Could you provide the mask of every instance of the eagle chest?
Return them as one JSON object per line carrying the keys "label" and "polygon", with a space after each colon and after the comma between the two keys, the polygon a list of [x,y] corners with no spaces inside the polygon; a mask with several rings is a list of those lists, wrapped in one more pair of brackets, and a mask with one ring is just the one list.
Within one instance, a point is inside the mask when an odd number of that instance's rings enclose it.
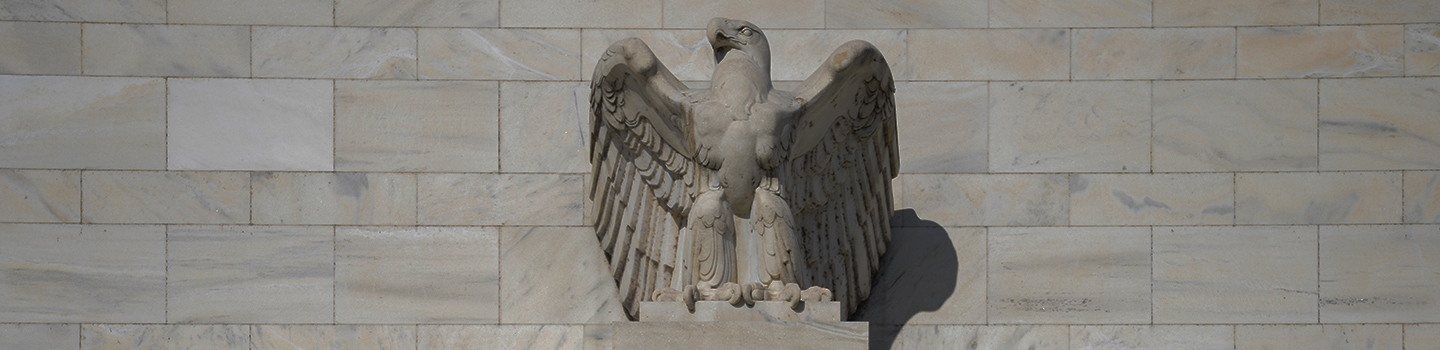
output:
{"label": "eagle chest", "polygon": [[769,171],[777,165],[783,156],[778,150],[782,149],[779,136],[785,112],[761,103],[750,108],[732,108],[720,103],[702,103],[696,111],[697,130],[701,133],[702,148],[709,148],[702,157],[708,158],[707,167],[717,170],[719,185],[730,191],[753,191]]}

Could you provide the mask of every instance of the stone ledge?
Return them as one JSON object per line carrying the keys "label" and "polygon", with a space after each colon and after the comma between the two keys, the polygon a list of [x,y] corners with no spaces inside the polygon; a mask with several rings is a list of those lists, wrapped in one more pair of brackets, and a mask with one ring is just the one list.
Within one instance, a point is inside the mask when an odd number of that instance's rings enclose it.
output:
{"label": "stone ledge", "polygon": [[789,308],[786,302],[778,301],[760,301],[751,306],[734,306],[722,301],[696,301],[694,313],[687,309],[683,302],[641,302],[639,316],[640,322],[737,322],[750,321],[773,322],[839,322],[843,320],[840,302],[801,302],[799,311]]}
{"label": "stone ledge", "polygon": [[814,349],[819,350],[842,349],[867,349],[869,341],[869,324],[865,322],[776,322],[755,321],[751,322],[617,322],[612,324],[614,328],[612,340],[614,349],[686,349],[703,350],[707,349],[728,350],[762,347],[780,349]]}

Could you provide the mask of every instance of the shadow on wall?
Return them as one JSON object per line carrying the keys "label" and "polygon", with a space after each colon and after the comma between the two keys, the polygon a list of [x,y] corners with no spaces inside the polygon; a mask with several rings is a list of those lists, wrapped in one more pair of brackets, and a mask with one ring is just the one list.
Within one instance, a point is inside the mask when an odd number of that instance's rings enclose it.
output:
{"label": "shadow on wall", "polygon": [[936,311],[952,296],[956,287],[958,267],[957,253],[947,231],[937,223],[918,218],[913,209],[905,209],[896,212],[891,222],[910,223],[892,231],[892,238],[882,259],[869,298],[859,306],[850,319],[870,322],[870,349],[888,350],[892,348],[907,321],[922,311]]}

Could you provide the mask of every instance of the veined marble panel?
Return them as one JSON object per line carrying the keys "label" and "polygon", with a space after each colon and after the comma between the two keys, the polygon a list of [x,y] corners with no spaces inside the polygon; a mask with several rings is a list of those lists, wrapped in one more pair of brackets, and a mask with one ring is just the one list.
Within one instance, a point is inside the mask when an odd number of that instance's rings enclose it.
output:
{"label": "veined marble panel", "polygon": [[165,127],[165,83],[164,79],[30,76],[0,76],[0,160],[6,167],[116,169],[164,169]]}
{"label": "veined marble panel", "polygon": [[1154,227],[1154,268],[1153,294],[1155,323],[1314,323],[1318,319],[1317,243],[1316,229],[1312,226],[1241,226],[1237,227]]}
{"label": "veined marble panel", "polygon": [[195,349],[228,350],[248,350],[250,346],[250,326],[242,325],[139,325],[113,324],[86,324],[81,326],[81,350],[172,350]]}
{"label": "veined marble panel", "polygon": [[899,140],[909,140],[899,144],[901,173],[982,173],[988,170],[987,160],[988,88],[984,82],[901,82],[896,84],[896,101],[898,136]]}
{"label": "veined marble panel", "polygon": [[78,350],[79,324],[0,324],[0,348],[21,350],[26,349]]}
{"label": "veined marble panel", "polygon": [[1371,26],[1250,27],[1238,29],[1238,76],[1244,78],[1300,78],[1333,77],[1396,76],[1403,74],[1404,31],[1401,25],[1376,25]]}
{"label": "veined marble panel", "polygon": [[0,20],[74,21],[95,22],[119,22],[162,23],[166,22],[166,0],[10,0],[0,7]]}
{"label": "veined marble panel", "polygon": [[459,27],[497,27],[499,23],[499,1],[495,0],[338,0],[335,4],[335,21],[337,25],[348,26],[427,27],[432,26]]}
{"label": "veined marble panel", "polygon": [[142,223],[243,224],[250,222],[250,183],[249,174],[240,172],[155,172],[87,171],[82,174],[82,199],[83,221],[89,223]]}
{"label": "veined marble panel", "polygon": [[72,23],[0,22],[0,74],[48,74],[71,75],[79,74],[81,61],[80,24]]}
{"label": "veined marble panel", "polygon": [[1233,175],[1227,174],[1070,174],[1070,215],[1069,224],[1074,225],[1228,225],[1234,222]]}
{"label": "veined marble panel", "polygon": [[0,322],[120,322],[157,323],[165,321],[165,228],[161,226],[119,225],[84,225],[0,224],[0,258],[0,311]]}
{"label": "veined marble panel", "polygon": [[591,77],[600,58],[613,43],[624,39],[634,37],[642,40],[652,51],[663,65],[682,81],[709,81],[715,65],[713,52],[704,30],[671,29],[663,30],[587,29],[582,32],[583,53],[581,77],[587,79]]}
{"label": "veined marble panel", "polygon": [[[500,240],[501,294],[500,313],[504,324],[542,324],[553,323],[576,324],[604,324],[627,320],[623,307],[616,298],[616,283],[610,272],[608,261],[598,245],[593,228],[588,227],[502,227]],[[558,255],[554,252],[567,252]]]}
{"label": "veined marble panel", "polygon": [[662,14],[664,28],[685,28],[704,29],[711,18],[719,17],[741,19],[751,22],[763,29],[780,28],[825,28],[826,5],[824,0],[794,0],[788,1],[740,0],[721,2],[702,0],[663,0],[661,6],[664,10]]}
{"label": "veined marble panel", "polygon": [[1154,22],[1156,26],[1228,26],[1317,24],[1319,0],[1221,0],[1199,1],[1175,0],[1155,0],[1153,5],[1154,9]]}
{"label": "veined marble panel", "polygon": [[1150,87],[1148,82],[1134,81],[1110,82],[990,82],[989,165],[992,172],[1145,172],[1150,170],[1149,151],[1151,140]]}
{"label": "veined marble panel", "polygon": [[[874,45],[883,55],[891,69],[894,80],[901,81],[915,79],[914,68],[907,55],[907,30],[778,30],[766,30],[772,54],[772,79],[778,81],[802,81],[812,74],[844,43],[854,40],[864,40]],[[789,87],[776,86],[782,90]]]}
{"label": "veined marble panel", "polygon": [[977,0],[909,0],[878,2],[858,0],[826,0],[825,5],[825,28],[983,28],[987,26],[987,1]]}
{"label": "veined marble panel", "polygon": [[662,0],[616,0],[594,1],[560,0],[531,0],[506,3],[500,10],[501,27],[555,27],[578,28],[661,28]]}
{"label": "veined marble panel", "polygon": [[1151,23],[1152,8],[1151,1],[1137,0],[1087,0],[1065,1],[1041,0],[992,0],[989,5],[989,26],[993,28],[1022,27],[1047,27],[1054,28],[1077,27],[1149,27]]}
{"label": "veined marble panel", "polygon": [[1418,171],[1408,171],[1403,173],[1403,223],[1440,223],[1440,172],[1428,171],[1424,172]]}
{"label": "veined marble panel", "polygon": [[1320,226],[1320,323],[1440,323],[1440,258],[1435,252],[1440,251],[1440,225],[1384,225],[1350,226]]}
{"label": "veined marble panel", "polygon": [[612,341],[613,335],[613,326],[609,324],[605,325],[584,325],[583,328],[583,349],[590,350],[613,350],[613,345]]}
{"label": "veined marble panel", "polygon": [[63,222],[76,223],[80,221],[80,171],[28,170],[0,169],[0,207],[6,208],[0,211],[0,222]]}
{"label": "veined marble panel", "polygon": [[[1130,324],[1151,323],[1151,227],[1034,227],[1028,228],[990,227],[989,232],[988,319],[991,324],[1020,323],[1107,324],[1111,323]],[[1072,344],[1086,344],[1083,331],[1079,336],[1072,334]]]}
{"label": "veined marble panel", "polygon": [[898,346],[892,348],[897,350],[924,349],[963,349],[986,350],[1025,349],[1032,350],[1065,350],[1069,348],[1069,335],[1066,326],[1027,325],[1023,326],[966,326],[944,325],[911,325],[903,328],[900,332]]}
{"label": "veined marble panel", "polygon": [[582,66],[578,61],[581,57],[581,39],[579,30],[569,29],[434,29],[424,28],[419,31],[420,65],[420,79],[476,79],[499,80],[580,80],[582,75],[575,68]]}
{"label": "veined marble panel", "polygon": [[498,229],[491,227],[336,227],[335,262],[335,323],[381,323],[388,324],[411,323],[497,323],[499,318],[500,282],[498,251]]}
{"label": "veined marble panel", "polygon": [[412,325],[256,325],[251,327],[251,350],[326,349],[412,350],[416,346],[418,330]]}
{"label": "veined marble panel", "polygon": [[1233,78],[1235,73],[1235,31],[1231,28],[1163,28],[1159,29],[1075,29],[1073,60],[1073,78],[1080,80],[1105,79],[1200,79]]}
{"label": "veined marble panel", "polygon": [[1155,349],[1218,350],[1234,348],[1235,341],[1234,326],[1071,326],[1070,331],[1071,350],[1110,350]]}
{"label": "veined marble panel", "polygon": [[180,323],[328,323],[334,321],[333,297],[334,293],[334,228],[326,226],[203,226],[178,225],[167,228],[167,317],[169,322]]}
{"label": "veined marble panel", "polygon": [[326,26],[334,24],[334,0],[252,0],[242,1],[220,0],[167,0],[167,16],[169,23],[204,24],[271,25],[322,25]]}
{"label": "veined marble panel", "polygon": [[1410,346],[1408,350],[1432,350],[1436,348],[1440,348],[1440,324],[1414,324],[1403,326],[1404,345]]}
{"label": "veined marble panel", "polygon": [[1357,79],[1322,79],[1320,86],[1320,133],[1319,137],[1320,169],[1327,170],[1440,169],[1440,120],[1435,112],[1440,110],[1440,77],[1433,78]]}
{"label": "veined marble panel", "polygon": [[[1315,349],[1402,350],[1401,325],[1237,325],[1235,332],[1235,350],[1298,350]],[[1421,343],[1408,349],[1421,349]]]}
{"label": "veined marble panel", "polygon": [[499,98],[498,83],[491,82],[337,81],[335,92],[335,162],[337,171],[424,171],[491,172],[498,170],[499,144],[498,122]]}
{"label": "veined marble panel", "polygon": [[1426,0],[1321,0],[1320,15],[1320,23],[1325,24],[1395,23],[1434,22],[1440,22],[1440,3]]}
{"label": "veined marble panel", "polygon": [[975,30],[910,30],[909,37],[910,44],[908,51],[916,71],[915,78],[926,80],[1064,80],[1070,78],[1070,31],[1065,29],[979,29]]}
{"label": "veined marble panel", "polygon": [[590,134],[590,91],[587,83],[565,82],[502,82],[500,86],[499,124],[503,126],[500,131],[500,170],[507,172],[546,172],[587,173],[591,170],[588,138]]}
{"label": "veined marble panel", "polygon": [[168,167],[173,170],[278,170],[333,171],[334,82],[319,80],[250,79],[171,79],[169,83],[168,140]]}
{"label": "veined marble panel", "polygon": [[1405,48],[1406,52],[1404,57],[1405,75],[1410,76],[1433,75],[1440,75],[1440,24],[1414,24],[1405,26],[1406,31]]}
{"label": "veined marble panel", "polygon": [[878,324],[986,324],[986,230],[979,227],[892,227],[892,238],[880,263],[881,269],[874,277],[869,297],[850,319]]}
{"label": "veined marble panel", "polygon": [[1153,159],[1155,171],[1175,172],[1316,170],[1318,166],[1317,143],[1317,83],[1312,80],[1241,80],[1233,81],[1154,81],[1154,126]]}
{"label": "veined marble panel", "polygon": [[248,26],[156,25],[87,24],[82,29],[84,73],[90,75],[193,76],[214,77],[244,77],[250,75],[250,31]]}
{"label": "veined marble panel", "polygon": [[1241,173],[1236,175],[1236,224],[1342,224],[1365,223],[1399,223],[1401,218],[1401,172],[1324,172],[1320,173]]}
{"label": "veined marble panel", "polygon": [[416,176],[412,174],[380,173],[290,173],[254,172],[252,176],[252,219],[255,224],[331,224],[354,225],[415,225],[416,207]]}
{"label": "veined marble panel", "polygon": [[1066,224],[1069,216],[1067,175],[1053,174],[987,174],[965,175],[908,174],[901,176],[905,179],[898,187],[903,196],[904,206],[914,208],[919,218],[947,226],[1049,226]]}
{"label": "veined marble panel", "polygon": [[583,175],[541,174],[419,174],[419,224],[427,225],[583,225]]}
{"label": "veined marble panel", "polygon": [[324,27],[256,27],[253,32],[253,57],[251,61],[253,74],[258,77],[389,79],[414,79],[417,75],[416,49],[417,41],[415,30],[406,28],[346,28]]}
{"label": "veined marble panel", "polygon": [[578,350],[585,349],[583,326],[577,325],[420,325],[419,329],[419,339],[418,348],[422,350],[500,349],[527,350]]}

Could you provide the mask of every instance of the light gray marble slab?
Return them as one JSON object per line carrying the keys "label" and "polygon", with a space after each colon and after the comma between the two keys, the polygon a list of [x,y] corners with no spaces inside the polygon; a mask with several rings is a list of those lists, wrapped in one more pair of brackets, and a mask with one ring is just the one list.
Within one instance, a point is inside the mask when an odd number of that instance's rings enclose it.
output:
{"label": "light gray marble slab", "polygon": [[1403,0],[1322,0],[1320,12],[1320,24],[1327,24],[1393,23],[1440,22],[1440,3],[1425,1]]}
{"label": "light gray marble slab", "polygon": [[251,329],[251,350],[331,349],[413,350],[417,343],[417,329],[412,325],[253,325]]}
{"label": "light gray marble slab", "polygon": [[1079,350],[1110,350],[1155,349],[1216,350],[1233,349],[1235,344],[1234,326],[1190,326],[1070,326],[1070,349]]}
{"label": "light gray marble slab", "polygon": [[637,322],[614,323],[614,349],[673,349],[679,346],[696,350],[711,350],[749,348],[763,345],[786,349],[827,349],[868,349],[869,325],[863,322],[726,322],[702,323]]}
{"label": "light gray marble slab", "polygon": [[428,27],[434,26],[453,27],[495,27],[499,25],[499,17],[500,1],[496,0],[339,0],[335,2],[334,24],[345,26],[408,26]]}
{"label": "light gray marble slab", "polygon": [[1238,70],[1237,78],[1298,78],[1396,76],[1404,74],[1404,31],[1401,25],[1374,25],[1367,26],[1246,27],[1238,29],[1236,42],[1238,51],[1236,57]]}
{"label": "light gray marble slab", "polygon": [[1160,29],[1075,29],[1073,47],[1073,78],[1078,80],[1131,79],[1208,79],[1231,78],[1235,77],[1235,31],[1231,28],[1164,28]]}
{"label": "light gray marble slab", "polygon": [[529,1],[511,1],[500,8],[501,27],[556,27],[579,28],[661,28],[662,0],[616,0],[594,1],[550,0],[531,0]]}
{"label": "light gray marble slab", "polygon": [[[816,71],[844,43],[854,40],[864,40],[875,46],[883,55],[889,65],[894,79],[900,81],[916,79],[915,68],[908,56],[908,30],[885,29],[865,30],[818,30],[776,29],[766,31],[772,54],[772,79],[779,81],[803,81]],[[787,87],[777,86],[782,89]]]}
{"label": "light gray marble slab", "polygon": [[81,326],[81,350],[171,350],[194,349],[229,350],[248,350],[250,346],[250,326],[242,325],[150,325],[121,324],[87,324]]}
{"label": "light gray marble slab", "polygon": [[180,323],[326,323],[334,321],[334,228],[326,226],[205,226],[178,225],[167,228],[167,317],[169,322]]}
{"label": "light gray marble slab", "polygon": [[168,167],[172,170],[275,170],[332,171],[334,118],[333,82],[320,80],[257,79],[170,79],[168,102]]}
{"label": "light gray marble slab", "polygon": [[1234,178],[1232,174],[1069,174],[1070,225],[1228,225],[1234,223]]}
{"label": "light gray marble slab", "polygon": [[1361,79],[1325,79],[1320,82],[1319,147],[1321,170],[1367,170],[1440,169],[1440,120],[1434,111],[1440,110],[1440,77],[1425,78]]}
{"label": "light gray marble slab", "polygon": [[1403,223],[1440,223],[1440,172],[1428,171],[1408,171],[1403,173],[1403,194],[1404,204]]}
{"label": "light gray marble slab", "polygon": [[416,176],[412,174],[382,173],[320,173],[254,172],[251,177],[252,195],[252,221],[257,224],[331,224],[354,225],[414,225],[416,213]]}
{"label": "light gray marble slab", "polygon": [[1154,129],[1153,154],[1154,170],[1172,172],[1317,170],[1319,164],[1317,149],[1317,82],[1313,80],[1241,80],[1237,81],[1158,81],[1154,83]]}
{"label": "light gray marble slab", "polygon": [[552,323],[575,324],[606,324],[627,319],[623,307],[616,298],[616,283],[610,272],[608,261],[599,246],[591,227],[502,227],[500,241],[501,301],[500,305],[501,323],[512,324],[541,324]]}
{"label": "light gray marble slab", "polygon": [[1405,54],[1404,59],[1405,75],[1410,76],[1440,75],[1440,24],[1410,24],[1405,26]]}
{"label": "light gray marble slab", "polygon": [[613,345],[612,341],[613,335],[613,325],[605,324],[607,325],[587,325],[583,326],[584,338],[584,342],[583,349],[590,350],[613,350]]}
{"label": "light gray marble slab", "polygon": [[166,0],[10,0],[0,7],[0,20],[14,20],[111,22],[165,23],[166,19]]}
{"label": "light gray marble slab", "polygon": [[36,76],[0,76],[0,120],[6,121],[0,124],[0,163],[7,167],[89,169],[164,169],[165,127],[165,83],[164,79]]}
{"label": "light gray marble slab", "polygon": [[500,170],[507,172],[548,172],[587,173],[591,170],[588,138],[590,133],[590,91],[586,83],[552,82],[502,82],[500,86]]}
{"label": "light gray marble slab", "polygon": [[577,350],[584,349],[583,326],[577,325],[420,325],[419,330],[419,338],[418,349],[425,350],[494,349],[533,350]]}
{"label": "light gray marble slab", "polygon": [[80,35],[80,24],[72,23],[11,22],[0,22],[0,73],[11,74],[43,74],[74,75],[80,73],[81,52]]}
{"label": "light gray marble slab", "polygon": [[[1329,349],[1402,350],[1402,326],[1398,325],[1237,325],[1235,333],[1235,350],[1284,350]],[[1424,344],[1403,344],[1407,349],[1430,349]]]}
{"label": "light gray marble slab", "polygon": [[497,228],[492,227],[338,227],[336,231],[335,256],[335,322],[373,324],[437,323],[456,324],[478,323],[491,324],[499,321],[500,283]]}
{"label": "light gray marble slab", "polygon": [[245,1],[211,0],[166,0],[167,18],[169,23],[202,24],[271,25],[334,25],[334,0],[249,0]]}
{"label": "light gray marble slab", "polygon": [[[582,45],[584,49],[582,56],[582,79],[591,77],[600,58],[612,44],[624,39],[633,37],[641,39],[652,51],[663,65],[682,81],[709,81],[714,68],[713,50],[703,30],[674,29],[658,30],[612,29],[588,29],[582,31]],[[694,84],[685,83],[692,88],[700,87]]]}
{"label": "light gray marble slab", "polygon": [[828,0],[823,2],[825,7],[825,28],[982,28],[987,26],[987,9],[988,1],[974,0],[941,1],[931,0],[911,0],[879,2],[858,0]]}
{"label": "light gray marble slab", "polygon": [[896,107],[898,140],[905,140],[899,143],[900,163],[900,173],[982,173],[987,171],[987,157],[988,91],[985,82],[901,82],[896,84]]}
{"label": "light gray marble slab", "polygon": [[425,225],[583,225],[583,175],[550,174],[420,174],[418,191],[419,223]]}
{"label": "light gray marble slab", "polygon": [[908,52],[916,71],[914,78],[924,80],[1064,80],[1070,77],[1071,38],[1069,29],[994,29],[990,30],[910,30]]}
{"label": "light gray marble slab", "polygon": [[545,80],[579,80],[583,77],[579,71],[581,52],[581,30],[567,29],[437,29],[423,28],[419,31],[420,79]]}
{"label": "light gray marble slab", "polygon": [[1155,323],[1183,324],[1248,323],[1315,323],[1318,319],[1318,266],[1316,229],[1312,226],[1242,226],[1234,227],[1154,227],[1154,271],[1153,292]]}
{"label": "light gray marble slab", "polygon": [[335,102],[335,162],[337,171],[492,172],[498,170],[499,148],[498,114],[499,106],[498,83],[492,82],[336,81]]}
{"label": "light gray marble slab", "polygon": [[1434,252],[1440,251],[1440,225],[1346,225],[1342,226],[1321,226],[1319,235],[1320,323],[1440,323],[1440,260]]}
{"label": "light gray marble slab", "polygon": [[[1049,226],[1066,224],[1069,218],[1068,181],[1066,175],[1052,174],[969,174],[961,175],[939,174],[908,174],[900,176],[903,180],[899,187],[903,200],[904,207],[914,208],[919,219],[928,220],[945,226]],[[907,221],[906,225],[916,225]]]}
{"label": "light gray marble slab", "polygon": [[30,349],[79,350],[79,345],[78,341],[80,325],[76,324],[0,324],[0,348],[21,350]]}
{"label": "light gray marble slab", "polygon": [[899,344],[892,349],[964,349],[987,350],[1022,349],[1033,350],[1059,350],[1068,349],[1069,334],[1066,326],[1025,325],[1021,326],[969,326],[947,325],[909,325],[901,330]]}
{"label": "light gray marble slab", "polygon": [[346,28],[324,27],[255,27],[252,36],[252,70],[255,77],[327,78],[382,79],[415,79],[418,71],[416,58],[417,44],[416,30],[406,28]]}
{"label": "light gray marble slab", "polygon": [[238,172],[139,172],[117,171],[87,171],[82,174],[82,199],[83,221],[89,223],[152,223],[241,224],[250,222],[250,174]]}
{"label": "light gray marble slab", "polygon": [[0,266],[0,318],[0,322],[115,322],[158,323],[165,321],[165,228],[161,226],[121,225],[86,225],[0,224]]}
{"label": "light gray marble slab", "polygon": [[979,227],[892,227],[892,236],[880,263],[880,271],[874,276],[869,297],[849,319],[877,324],[985,324],[986,320],[986,230]]}
{"label": "light gray marble slab", "polygon": [[[991,324],[1021,323],[1026,324],[1134,324],[1151,322],[1151,227],[1032,227],[1026,228],[990,227],[989,232],[988,319]],[[1072,344],[1086,344],[1080,338],[1072,334]]]}
{"label": "light gray marble slab", "polygon": [[1291,0],[1269,1],[1234,0],[1190,1],[1181,0],[1154,0],[1154,26],[1178,27],[1205,26],[1293,25],[1312,24],[1318,23],[1320,0]]}
{"label": "light gray marble slab", "polygon": [[250,75],[250,29],[244,26],[158,25],[96,24],[86,23],[82,29],[83,53],[82,57],[84,73],[88,75],[166,76],[220,77],[245,77]]}
{"label": "light gray marble slab", "polygon": [[1440,347],[1440,324],[1416,324],[1412,325],[1404,325],[1402,332],[1404,337],[1403,342],[1406,346],[1410,346],[1410,349],[1423,349],[1428,350]]}
{"label": "light gray marble slab", "polygon": [[662,4],[663,12],[662,17],[665,28],[705,28],[710,19],[716,17],[745,19],[764,29],[777,28],[825,28],[825,0],[794,0],[781,2],[762,0],[740,0],[723,2],[700,0],[664,0]]}
{"label": "light gray marble slab", "polygon": [[1336,172],[1298,173],[1240,173],[1236,175],[1236,224],[1348,224],[1371,223],[1397,223],[1401,221],[1402,191],[1402,172]]}
{"label": "light gray marble slab", "polygon": [[1139,81],[1118,81],[1114,82],[990,82],[989,163],[991,172],[1145,172],[1150,170],[1149,147],[1151,140],[1150,83]]}
{"label": "light gray marble slab", "polygon": [[1152,23],[1151,19],[1153,12],[1151,1],[1135,0],[1087,0],[1065,1],[1030,0],[992,0],[989,5],[989,27],[996,28],[1025,27],[1047,27],[1054,28],[1077,27],[1149,27]]}
{"label": "light gray marble slab", "polygon": [[0,169],[0,206],[6,209],[0,211],[0,222],[61,222],[78,223],[80,219],[80,171],[72,171]]}

